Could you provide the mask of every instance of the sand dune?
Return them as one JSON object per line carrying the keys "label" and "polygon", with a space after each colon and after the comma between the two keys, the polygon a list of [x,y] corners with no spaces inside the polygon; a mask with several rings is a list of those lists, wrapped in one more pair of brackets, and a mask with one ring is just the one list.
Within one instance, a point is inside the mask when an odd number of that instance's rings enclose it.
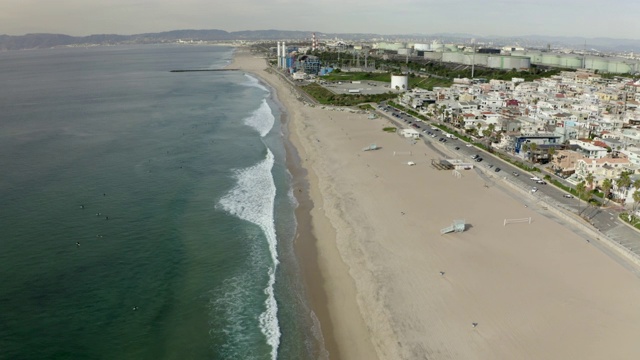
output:
{"label": "sand dune", "polygon": [[[640,305],[640,280],[631,272],[567,228],[551,220],[531,207],[525,207],[526,194],[516,195],[500,186],[500,180],[486,182],[474,171],[464,171],[458,180],[450,171],[440,171],[430,167],[430,161],[439,156],[420,142],[415,144],[381,130],[389,123],[383,119],[370,120],[364,115],[304,106],[296,99],[289,85],[272,73],[265,72],[265,62],[240,49],[232,66],[255,73],[277,90],[277,96],[287,109],[291,137],[309,174],[310,193],[314,206],[311,211],[313,232],[317,240],[318,263],[323,277],[331,328],[324,328],[326,335],[335,339],[341,359],[584,359],[640,359]],[[469,226],[466,232],[440,235],[440,229],[449,225],[455,219],[465,219]],[[503,226],[503,218],[532,218],[533,222]],[[372,143],[382,146],[380,150],[363,152],[362,148]],[[416,166],[407,166],[408,161],[416,162]]]}

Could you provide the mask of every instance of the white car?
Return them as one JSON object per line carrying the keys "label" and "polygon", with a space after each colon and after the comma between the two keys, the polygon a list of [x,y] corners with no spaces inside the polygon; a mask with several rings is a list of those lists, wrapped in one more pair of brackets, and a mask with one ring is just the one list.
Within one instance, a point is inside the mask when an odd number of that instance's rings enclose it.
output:
{"label": "white car", "polygon": [[474,145],[470,144],[466,144],[466,147],[471,147]]}
{"label": "white car", "polygon": [[530,180],[536,181],[540,181],[541,179],[535,176],[533,177],[531,177]]}
{"label": "white car", "polygon": [[563,197],[568,198],[573,198],[574,196],[570,194],[566,194],[564,195],[563,196]]}
{"label": "white car", "polygon": [[537,187],[533,187],[531,190],[532,193],[534,193],[538,191],[538,188]]}

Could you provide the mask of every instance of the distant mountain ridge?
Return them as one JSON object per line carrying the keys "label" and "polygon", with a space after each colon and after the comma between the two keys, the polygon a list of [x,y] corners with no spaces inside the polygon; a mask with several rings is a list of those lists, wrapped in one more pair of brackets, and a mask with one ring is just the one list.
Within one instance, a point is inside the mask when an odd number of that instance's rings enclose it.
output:
{"label": "distant mountain ridge", "polygon": [[[180,40],[209,41],[224,41],[245,40],[249,41],[266,40],[310,40],[312,31],[267,30],[251,30],[230,32],[216,29],[208,30],[176,30],[164,32],[129,35],[105,34],[100,34],[85,36],[72,36],[61,34],[53,34],[41,33],[15,36],[9,35],[0,35],[0,51],[7,50],[13,50],[47,48],[59,46],[82,45],[144,44],[174,42]],[[328,33],[316,32],[316,36],[319,40],[336,38],[354,41],[360,40],[429,42],[436,39],[445,42],[457,42],[470,43],[473,38],[479,43],[494,45],[518,45],[528,47],[542,47],[549,44],[555,47],[563,46],[580,49],[586,44],[588,49],[595,48],[600,51],[613,51],[617,52],[630,51],[640,51],[640,40],[628,39],[594,38],[530,35],[526,36],[478,36],[471,34],[452,33],[383,35],[370,33]]]}

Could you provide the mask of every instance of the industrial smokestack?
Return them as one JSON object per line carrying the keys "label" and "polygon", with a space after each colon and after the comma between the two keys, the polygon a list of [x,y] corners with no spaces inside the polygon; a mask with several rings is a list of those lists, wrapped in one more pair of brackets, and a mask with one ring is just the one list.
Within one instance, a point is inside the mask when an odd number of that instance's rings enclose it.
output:
{"label": "industrial smokestack", "polygon": [[283,69],[287,69],[287,55],[286,46],[285,42],[282,42],[282,56],[283,54],[282,63],[282,67]]}
{"label": "industrial smokestack", "polygon": [[280,42],[277,42],[277,67],[280,68],[281,66],[281,55]]}

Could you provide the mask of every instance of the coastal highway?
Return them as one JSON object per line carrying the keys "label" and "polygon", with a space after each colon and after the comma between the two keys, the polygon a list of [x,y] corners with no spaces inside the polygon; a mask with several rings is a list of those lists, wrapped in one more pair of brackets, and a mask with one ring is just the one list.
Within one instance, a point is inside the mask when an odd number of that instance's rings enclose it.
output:
{"label": "coastal highway", "polygon": [[[536,199],[535,203],[546,203],[562,210],[578,221],[591,225],[601,233],[623,246],[630,251],[640,256],[640,233],[620,220],[617,215],[623,210],[618,204],[612,202],[610,206],[600,207],[593,207],[575,197],[566,198],[567,193],[551,184],[538,184],[530,178],[535,175],[524,171],[505,161],[491,154],[473,146],[468,147],[467,143],[455,138],[443,142],[437,141],[444,136],[440,130],[434,131],[429,124],[393,109],[386,111],[382,108],[378,108],[377,112],[393,122],[399,128],[410,128],[409,121],[420,126],[416,130],[421,131],[423,142],[444,158],[460,158],[475,164],[479,172],[484,174],[483,178],[488,179],[499,177],[524,191],[529,192]],[[484,159],[480,162],[475,162],[472,158],[476,154]],[[436,137],[429,136],[423,132],[424,130],[431,131]],[[523,205],[529,202],[523,196]],[[500,172],[495,172],[496,168],[500,168]],[[537,191],[531,192],[535,186]]]}

